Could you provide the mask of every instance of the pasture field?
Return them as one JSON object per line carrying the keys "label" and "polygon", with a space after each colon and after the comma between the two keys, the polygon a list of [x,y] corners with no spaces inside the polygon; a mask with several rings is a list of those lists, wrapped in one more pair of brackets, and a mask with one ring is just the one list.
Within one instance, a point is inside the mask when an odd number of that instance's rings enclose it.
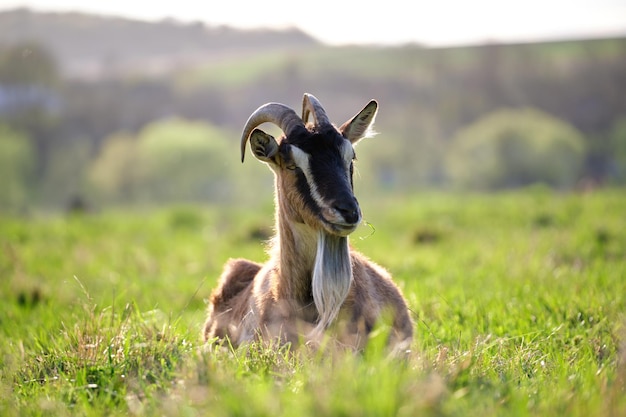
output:
{"label": "pasture field", "polygon": [[626,191],[618,190],[560,194],[538,188],[523,191],[490,195],[457,195],[429,193],[362,200],[366,224],[351,237],[351,244],[391,271],[407,297],[415,323],[415,341],[405,359],[389,359],[382,348],[386,328],[378,327],[366,351],[358,355],[323,352],[290,353],[285,349],[264,349],[256,344],[234,352],[202,345],[200,335],[207,299],[226,258],[243,256],[259,261],[265,259],[261,242],[272,228],[272,201],[257,208],[178,207],[154,210],[112,210],[79,215],[33,215],[27,218],[0,216],[0,415],[5,416],[292,416],[626,416]]}

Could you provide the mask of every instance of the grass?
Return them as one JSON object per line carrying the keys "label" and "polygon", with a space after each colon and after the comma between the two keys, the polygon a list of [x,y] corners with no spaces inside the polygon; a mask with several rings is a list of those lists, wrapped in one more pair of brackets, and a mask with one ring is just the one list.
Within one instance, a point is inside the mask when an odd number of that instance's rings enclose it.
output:
{"label": "grass", "polygon": [[206,300],[227,257],[241,256],[262,260],[264,255],[259,239],[271,226],[271,208],[267,204],[260,210],[183,207],[150,211],[109,211],[79,216],[38,216],[30,218],[0,218],[0,416],[200,415],[231,416],[295,415],[310,416],[418,416],[515,415],[626,416],[626,197],[622,190],[608,190],[587,194],[556,194],[539,188],[522,192],[487,195],[422,194],[411,196],[383,196],[362,202],[365,218],[372,226],[360,228],[351,238],[354,246],[391,271],[410,303],[417,336],[407,359],[388,359],[381,348],[384,332],[377,333],[363,355],[293,352],[285,348],[265,349],[257,345],[235,351],[202,345],[200,338]]}

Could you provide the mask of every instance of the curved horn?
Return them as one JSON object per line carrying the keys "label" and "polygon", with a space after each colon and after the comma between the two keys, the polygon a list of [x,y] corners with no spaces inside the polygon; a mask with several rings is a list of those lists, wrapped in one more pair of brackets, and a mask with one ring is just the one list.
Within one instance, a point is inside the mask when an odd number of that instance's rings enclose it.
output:
{"label": "curved horn", "polygon": [[312,114],[314,123],[317,126],[322,126],[329,125],[330,123],[325,111],[320,103],[316,97],[310,94],[305,93],[303,99],[303,113],[302,120],[306,123],[307,120],[310,114]]}
{"label": "curved horn", "polygon": [[295,111],[283,104],[277,103],[268,103],[261,106],[256,110],[252,114],[248,119],[243,130],[241,141],[241,160],[244,161],[246,144],[252,131],[262,123],[269,122],[277,125],[284,133],[287,137],[296,127],[304,127],[304,124]]}

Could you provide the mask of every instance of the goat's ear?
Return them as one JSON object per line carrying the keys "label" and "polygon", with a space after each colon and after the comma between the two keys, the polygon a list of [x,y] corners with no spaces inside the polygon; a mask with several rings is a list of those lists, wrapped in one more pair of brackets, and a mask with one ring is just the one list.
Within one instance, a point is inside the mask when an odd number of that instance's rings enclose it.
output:
{"label": "goat's ear", "polygon": [[250,135],[250,143],[252,151],[256,158],[264,162],[271,163],[275,163],[275,156],[277,155],[279,147],[274,137],[258,129],[254,129]]}
{"label": "goat's ear", "polygon": [[373,135],[374,133],[371,129],[377,113],[378,104],[375,100],[371,100],[361,111],[352,118],[343,124],[339,129],[343,136],[353,144],[357,142],[361,139]]}

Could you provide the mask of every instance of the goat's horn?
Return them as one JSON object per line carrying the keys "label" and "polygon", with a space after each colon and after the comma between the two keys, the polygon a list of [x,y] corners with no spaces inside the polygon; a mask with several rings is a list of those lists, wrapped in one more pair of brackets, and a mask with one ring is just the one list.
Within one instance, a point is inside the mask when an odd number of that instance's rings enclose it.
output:
{"label": "goat's horn", "polygon": [[317,126],[322,126],[329,125],[330,122],[326,113],[321,104],[316,97],[310,94],[305,93],[303,99],[303,111],[302,120],[306,123],[310,114],[314,115],[313,116],[314,124]]}
{"label": "goat's horn", "polygon": [[244,161],[246,144],[252,131],[258,126],[263,123],[268,122],[272,123],[278,126],[284,133],[287,137],[297,127],[304,127],[304,123],[292,109],[283,104],[277,103],[267,103],[256,109],[248,119],[243,130],[241,141],[241,160]]}

